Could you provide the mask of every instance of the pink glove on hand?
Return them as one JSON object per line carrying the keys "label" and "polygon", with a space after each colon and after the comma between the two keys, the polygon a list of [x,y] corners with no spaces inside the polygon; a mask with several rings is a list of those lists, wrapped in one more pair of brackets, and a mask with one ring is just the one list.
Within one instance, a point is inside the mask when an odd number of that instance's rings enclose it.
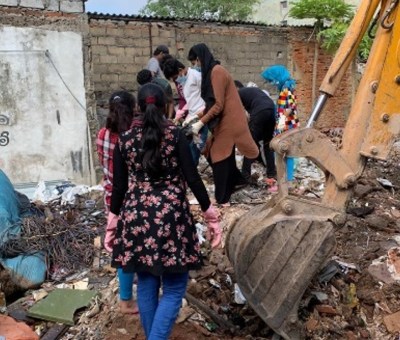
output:
{"label": "pink glove on hand", "polygon": [[180,109],[182,110],[179,110],[177,111],[175,116],[175,120],[178,121],[185,117],[186,110]]}
{"label": "pink glove on hand", "polygon": [[211,204],[210,207],[206,210],[208,211],[203,212],[203,216],[207,224],[208,229],[207,227],[206,237],[211,243],[212,248],[215,248],[219,246],[221,242],[222,232],[219,223],[219,214],[215,208]]}
{"label": "pink glove on hand", "polygon": [[110,212],[109,212],[107,220],[107,224],[105,237],[104,242],[104,246],[107,251],[111,253],[113,250],[113,244],[115,237],[118,220],[118,216]]}

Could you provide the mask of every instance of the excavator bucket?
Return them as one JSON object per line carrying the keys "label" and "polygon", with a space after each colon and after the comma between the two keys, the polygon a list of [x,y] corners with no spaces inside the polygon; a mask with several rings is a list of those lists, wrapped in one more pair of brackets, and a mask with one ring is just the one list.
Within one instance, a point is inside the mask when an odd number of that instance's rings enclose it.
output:
{"label": "excavator bucket", "polygon": [[311,279],[335,248],[335,241],[332,223],[326,220],[337,217],[337,212],[331,210],[318,203],[312,202],[293,196],[287,196],[283,198],[276,197],[265,205],[258,206],[239,219],[229,232],[226,247],[229,258],[235,268],[236,279],[248,303],[267,324],[277,333],[286,339],[304,339],[303,328],[298,319],[298,305]]}
{"label": "excavator bucket", "polygon": [[[298,319],[298,304],[310,281],[335,248],[333,225],[343,225],[345,221],[345,208],[352,194],[352,187],[364,169],[366,156],[386,160],[394,138],[399,135],[399,104],[398,97],[400,81],[399,69],[400,1],[365,0],[361,2],[350,26],[320,87],[320,95],[305,127],[290,130],[274,138],[270,144],[276,153],[276,163],[278,172],[279,194],[267,204],[256,207],[241,218],[229,231],[226,244],[228,256],[235,268],[236,279],[249,304],[274,331],[286,339],[304,339],[303,328]],[[334,95],[348,67],[354,59],[363,36],[376,22],[377,28],[373,46],[350,113],[346,125],[341,148],[337,149],[326,136],[312,128],[330,96]],[[313,162],[324,172],[326,179],[325,192],[320,202],[289,195],[284,161],[286,157],[305,157]],[[369,25],[376,14],[374,23]]]}

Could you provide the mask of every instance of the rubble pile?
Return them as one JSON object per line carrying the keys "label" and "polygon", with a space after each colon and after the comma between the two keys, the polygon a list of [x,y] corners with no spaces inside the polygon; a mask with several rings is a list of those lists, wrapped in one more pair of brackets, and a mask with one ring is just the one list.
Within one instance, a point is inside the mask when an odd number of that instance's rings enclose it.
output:
{"label": "rubble pile", "polygon": [[[348,207],[345,224],[335,229],[337,246],[334,254],[311,282],[300,303],[299,316],[304,325],[308,339],[398,339],[400,332],[400,192],[400,144],[396,143],[388,162],[369,161],[364,173],[355,186],[353,197]],[[43,336],[52,330],[59,335],[53,339],[141,339],[145,340],[138,315],[122,315],[118,306],[118,285],[114,269],[110,267],[110,256],[102,249],[100,237],[105,221],[101,200],[91,192],[80,197],[71,205],[64,205],[59,201],[38,206],[45,215],[43,225],[47,232],[39,235],[51,238],[51,227],[56,224],[62,228],[68,226],[73,239],[76,230],[81,229],[87,233],[85,243],[91,255],[82,253],[80,266],[60,266],[67,269],[70,275],[52,276],[37,290],[28,290],[20,300],[3,302],[0,294],[0,311],[29,325],[38,335]],[[190,272],[190,281],[180,314],[170,339],[277,339],[276,335],[250,308],[236,283],[235,272],[226,255],[223,248],[211,252],[203,234],[205,228],[199,206],[193,196],[189,195],[192,212],[197,222],[204,256],[204,266],[200,271]],[[75,313],[73,326],[60,325],[50,320],[41,320],[29,318],[29,309],[56,289],[73,289],[97,292],[87,309]],[[220,208],[224,236],[238,218],[257,204],[265,202],[271,198],[263,183],[263,168],[256,165],[253,177],[257,180],[253,184],[235,192],[231,206]],[[324,188],[324,174],[308,161],[301,159],[297,161],[294,187],[295,193],[317,199],[322,196]],[[202,176],[212,196],[212,182],[210,170],[206,165],[202,165]],[[331,135],[340,142],[340,132]],[[72,247],[76,240],[69,240]],[[59,263],[56,256],[52,261]],[[84,264],[85,255],[88,261]]]}

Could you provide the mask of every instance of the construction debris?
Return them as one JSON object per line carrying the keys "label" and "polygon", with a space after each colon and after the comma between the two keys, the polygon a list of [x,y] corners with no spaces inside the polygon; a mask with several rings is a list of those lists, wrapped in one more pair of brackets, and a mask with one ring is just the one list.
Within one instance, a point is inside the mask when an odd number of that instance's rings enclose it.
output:
{"label": "construction debris", "polygon": [[88,307],[90,303],[97,293],[89,290],[67,289],[56,289],[49,294],[45,299],[40,301],[31,307],[28,312],[28,316],[39,319],[44,320],[62,323],[68,325],[75,325],[74,315],[76,311],[84,307]]}
{"label": "construction debris", "polygon": [[[398,145],[388,162],[369,161],[367,168],[355,187],[355,195],[348,208],[345,225],[336,229],[337,248],[331,259],[311,282],[300,303],[298,316],[304,325],[308,339],[395,339],[399,331],[400,295],[399,274],[400,235],[400,197],[397,189],[400,185],[400,146]],[[32,248],[34,244],[48,245],[44,252],[49,260],[47,279],[40,290],[28,291],[15,308],[9,293],[5,293],[6,312],[15,319],[19,319],[35,328],[36,332],[45,339],[53,332],[63,339],[116,339],[123,340],[144,338],[138,316],[120,315],[118,304],[118,282],[115,278],[115,270],[110,267],[110,258],[101,245],[105,222],[101,194],[92,191],[75,197],[74,203],[63,203],[61,196],[44,204],[39,202],[34,205],[45,217],[36,216],[27,220],[27,231],[37,230],[38,238],[22,238],[17,245],[23,250],[29,249],[37,251],[42,247]],[[171,339],[271,339],[278,336],[250,309],[236,282],[235,272],[222,248],[211,252],[205,240],[201,245],[204,256],[204,267],[199,271],[191,272],[187,295]],[[77,312],[73,318],[70,314],[64,325],[28,317],[25,312],[48,300],[56,287],[72,290],[79,289],[90,294],[100,293],[87,310]],[[236,220],[255,205],[271,198],[263,183],[263,168],[256,164],[252,175],[257,178],[255,183],[235,193],[231,206],[220,208],[223,231],[225,235]],[[319,198],[324,192],[324,174],[307,161],[300,159],[297,164],[293,186],[296,194]],[[194,198],[190,197],[192,214],[197,222],[198,234],[204,234],[205,229],[200,208]],[[51,246],[59,243],[62,236],[70,247],[77,246],[76,250],[85,261],[76,261],[77,257],[66,250],[59,254],[56,247],[50,252]],[[201,163],[200,168],[204,167],[202,177],[211,195],[213,191],[210,169]],[[391,182],[392,186],[382,186],[381,177]],[[4,283],[8,281],[0,270],[0,280],[4,277]],[[75,238],[82,238],[85,242],[77,243]],[[86,249],[78,248],[81,243],[86,244]],[[66,260],[60,260],[57,254],[64,256]],[[6,283],[0,289],[6,292]],[[73,327],[70,319],[76,320]]]}

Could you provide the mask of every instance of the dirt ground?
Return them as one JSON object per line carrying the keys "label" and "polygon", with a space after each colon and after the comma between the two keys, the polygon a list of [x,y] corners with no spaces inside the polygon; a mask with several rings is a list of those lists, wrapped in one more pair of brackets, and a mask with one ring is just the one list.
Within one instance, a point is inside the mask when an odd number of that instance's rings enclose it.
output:
{"label": "dirt ground", "polygon": [[[354,196],[348,208],[347,221],[343,227],[336,229],[337,248],[332,258],[349,266],[339,266],[336,274],[326,282],[319,282],[320,274],[316,276],[305,293],[299,308],[299,317],[304,323],[308,339],[383,339],[392,340],[400,338],[397,331],[388,332],[383,318],[400,310],[400,282],[395,282],[388,284],[371,275],[368,270],[373,260],[385,255],[390,247],[399,246],[397,237],[400,230],[400,191],[400,148],[397,148],[388,162],[369,161],[366,169],[356,186]],[[188,292],[194,296],[223,318],[235,326],[234,332],[230,332],[219,327],[214,328],[209,325],[217,326],[207,314],[189,304],[182,310],[192,309],[193,314],[185,321],[175,325],[171,339],[272,339],[274,334],[247,304],[241,305],[235,303],[233,289],[234,271],[224,253],[221,249],[213,252],[205,261],[205,266],[200,272],[192,273]],[[138,316],[124,316],[112,313],[104,320],[100,314],[98,323],[103,325],[102,331],[105,339],[144,339]],[[221,210],[224,230],[228,230],[234,221],[258,202],[269,199],[269,194],[263,188],[255,190],[248,188],[242,192],[235,194],[239,202]],[[390,181],[393,187],[384,187],[376,179],[384,178]],[[194,209],[195,217],[198,210]]]}

